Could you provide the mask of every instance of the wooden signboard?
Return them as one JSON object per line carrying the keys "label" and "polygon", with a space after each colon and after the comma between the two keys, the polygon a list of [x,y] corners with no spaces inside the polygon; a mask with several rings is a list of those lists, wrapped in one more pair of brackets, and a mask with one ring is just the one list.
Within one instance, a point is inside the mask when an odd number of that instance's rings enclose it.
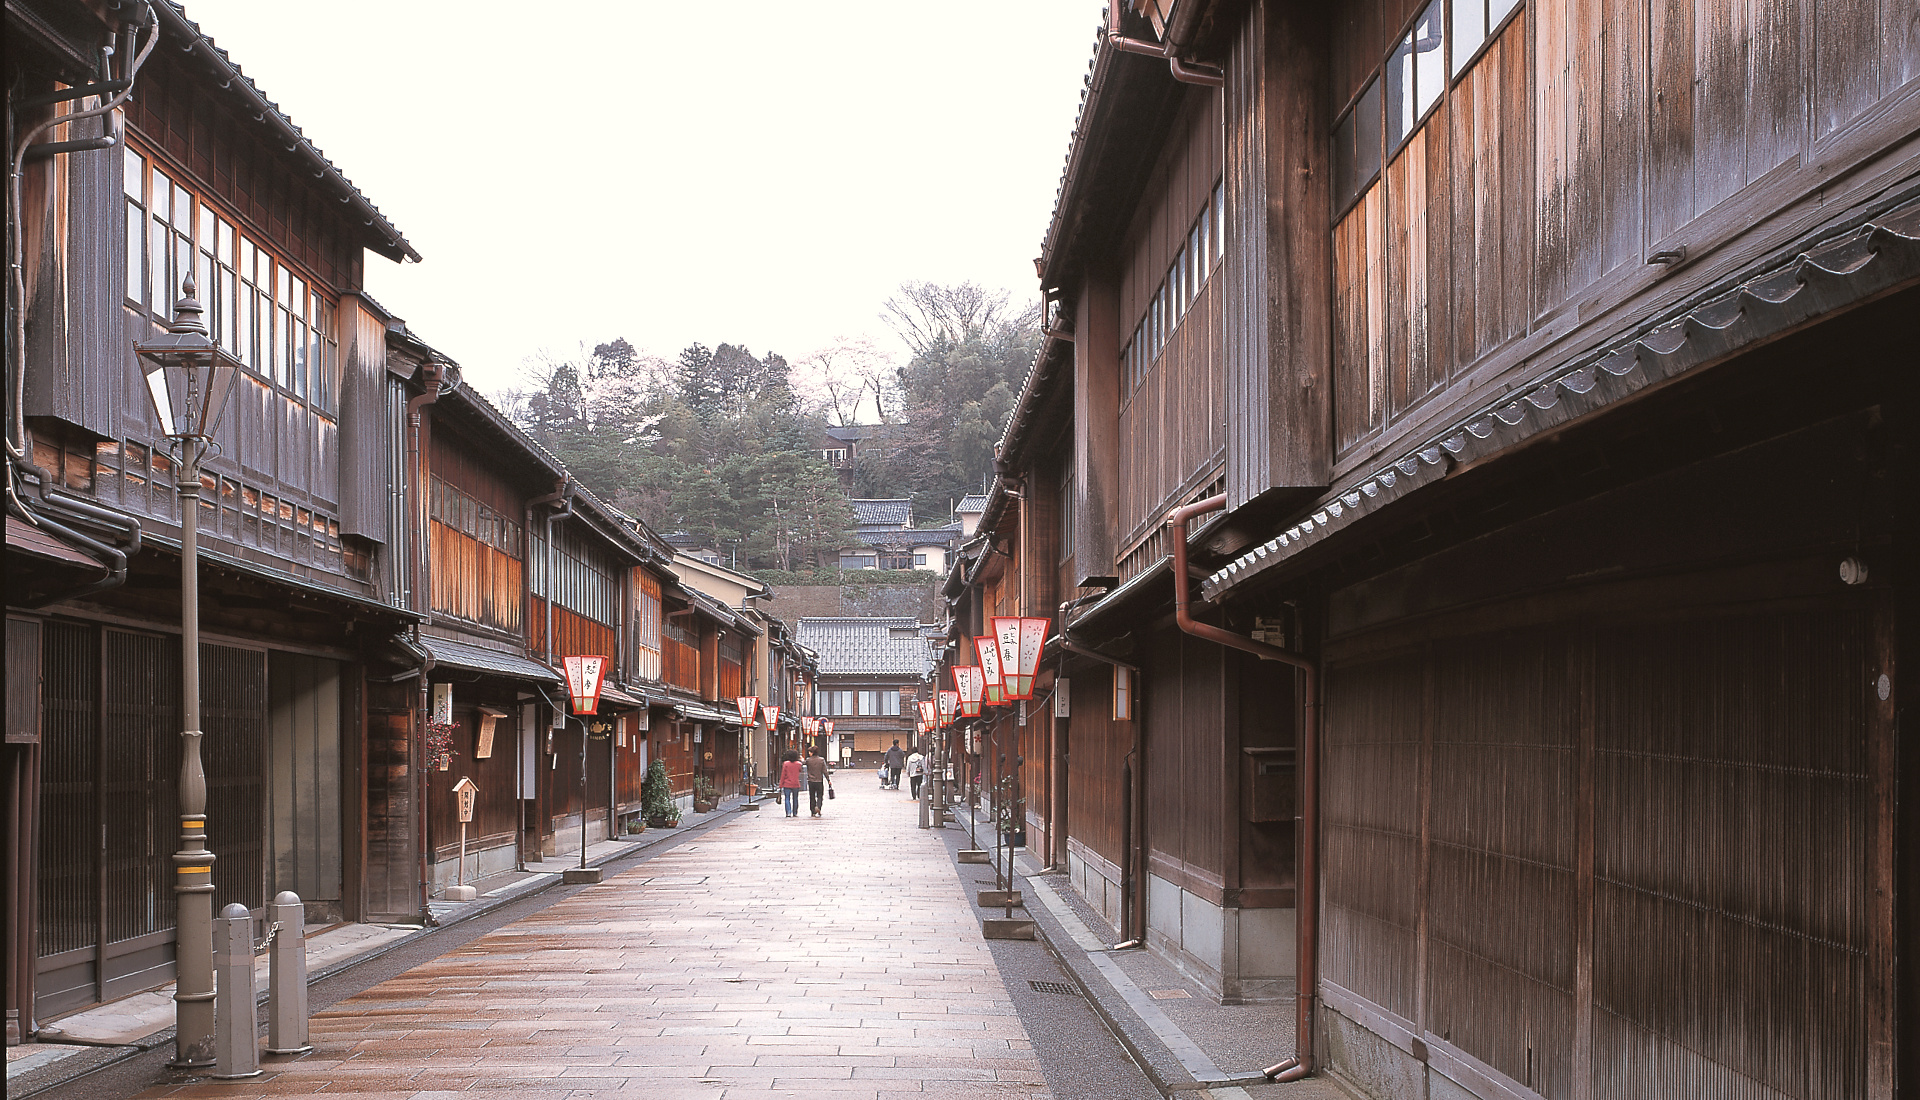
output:
{"label": "wooden signboard", "polygon": [[478,788],[471,778],[463,776],[453,789],[458,799],[458,820],[462,823],[472,822]]}

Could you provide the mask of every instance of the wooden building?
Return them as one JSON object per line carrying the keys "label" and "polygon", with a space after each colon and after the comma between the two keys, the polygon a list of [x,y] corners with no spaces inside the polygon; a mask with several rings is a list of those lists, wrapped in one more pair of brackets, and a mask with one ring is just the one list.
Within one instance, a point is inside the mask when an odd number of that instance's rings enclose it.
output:
{"label": "wooden building", "polygon": [[818,656],[818,679],[813,700],[815,714],[833,720],[844,760],[849,747],[854,768],[877,768],[895,739],[906,753],[914,747],[918,700],[925,698],[926,682],[933,664],[927,640],[916,620],[891,618],[799,618],[793,634],[797,643]]}
{"label": "wooden building", "polygon": [[[399,233],[195,26],[167,5],[97,5],[45,2],[7,5],[6,76],[9,133],[32,147],[7,217],[24,283],[9,283],[8,412],[8,582],[8,1040],[31,1035],[49,1015],[169,980],[173,964],[180,686],[179,521],[171,458],[154,417],[132,345],[161,330],[193,271],[214,337],[244,364],[203,477],[199,508],[203,702],[216,905],[240,902],[257,911],[279,890],[298,891],[314,920],[355,919],[391,911],[376,849],[389,841],[367,819],[378,735],[361,721],[388,640],[419,617],[391,599],[380,564],[390,537],[386,478],[363,479],[386,459],[384,429],[371,437],[352,423],[354,395],[381,389],[382,314],[361,293],[363,254],[418,259]],[[39,121],[90,110],[92,117],[37,131]]]}
{"label": "wooden building", "polygon": [[[212,337],[243,363],[202,478],[199,530],[202,708],[216,907],[239,901],[258,913],[276,892],[297,891],[314,921],[419,920],[457,867],[459,833],[452,784],[468,776],[481,788],[468,834],[469,876],[523,865],[617,832],[637,816],[647,762],[665,759],[685,806],[697,775],[739,777],[735,706],[760,627],[679,582],[665,541],[577,485],[558,462],[459,380],[459,367],[362,292],[364,254],[418,260],[407,242],[202,31],[169,3],[146,5],[32,0],[6,6],[8,132],[28,146],[7,215],[23,281],[9,284],[8,412],[6,1036],[19,1043],[61,1013],[163,984],[173,976],[180,728],[180,526],[172,463],[132,348],[168,322],[192,272]],[[613,660],[597,714],[568,717],[558,667],[579,653]]]}
{"label": "wooden building", "polygon": [[[996,553],[975,558],[954,585],[957,632],[973,604],[1004,607],[1010,570],[1032,615],[1057,593],[1049,658],[1071,685],[1070,716],[1024,743],[1030,770],[1044,736],[1068,747],[1031,838],[1108,917],[1227,999],[1299,997],[1298,1057],[1378,1097],[1893,1096],[1920,1093],[1919,989],[1914,745],[1898,719],[1914,688],[1914,327],[1920,288],[1920,38],[1895,7],[1700,1],[1676,5],[1133,0],[1101,34],[1040,268],[1049,336],[1018,403],[980,530]],[[1132,722],[1113,720],[1114,662],[1138,669]]]}

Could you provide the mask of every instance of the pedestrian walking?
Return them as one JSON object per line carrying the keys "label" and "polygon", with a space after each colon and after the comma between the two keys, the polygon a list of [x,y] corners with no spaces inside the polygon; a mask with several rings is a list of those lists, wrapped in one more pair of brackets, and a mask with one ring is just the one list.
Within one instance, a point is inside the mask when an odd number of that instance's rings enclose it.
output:
{"label": "pedestrian walking", "polygon": [[925,756],[917,749],[906,759],[906,773],[909,779],[912,796],[915,800],[919,799],[925,771]]}
{"label": "pedestrian walking", "polygon": [[804,762],[808,785],[811,816],[816,817],[822,816],[825,794],[831,787],[826,760],[816,746],[812,755]]}
{"label": "pedestrian walking", "polygon": [[798,817],[799,794],[805,769],[796,750],[788,750],[784,755],[780,776],[780,786],[786,817]]}
{"label": "pedestrian walking", "polygon": [[898,739],[892,742],[891,748],[886,752],[885,761],[886,775],[889,781],[887,785],[897,790],[900,782],[904,760],[904,754],[900,747]]}

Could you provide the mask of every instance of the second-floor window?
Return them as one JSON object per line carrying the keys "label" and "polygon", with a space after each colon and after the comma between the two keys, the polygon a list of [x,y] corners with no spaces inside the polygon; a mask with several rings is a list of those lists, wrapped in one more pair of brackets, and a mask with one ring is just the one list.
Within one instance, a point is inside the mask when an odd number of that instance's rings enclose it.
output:
{"label": "second-floor window", "polygon": [[819,713],[829,716],[898,716],[900,712],[900,693],[898,689],[877,689],[873,690],[826,690],[818,692]]}
{"label": "second-floor window", "polygon": [[226,215],[189,189],[151,158],[129,147],[125,152],[127,302],[162,325],[169,323],[189,270],[196,276],[198,300],[205,309],[204,319],[213,338],[254,373],[287,394],[329,415],[338,409],[338,360],[333,303],[275,254],[255,242]]}
{"label": "second-floor window", "polygon": [[1191,224],[1184,244],[1180,246],[1121,354],[1123,374],[1123,398],[1143,383],[1172,335],[1212,273],[1224,259],[1225,226],[1224,180],[1216,182],[1211,194]]}
{"label": "second-floor window", "polygon": [[846,465],[846,452],[844,448],[836,448],[834,449],[823,449],[821,453],[824,459],[829,466],[837,468]]}

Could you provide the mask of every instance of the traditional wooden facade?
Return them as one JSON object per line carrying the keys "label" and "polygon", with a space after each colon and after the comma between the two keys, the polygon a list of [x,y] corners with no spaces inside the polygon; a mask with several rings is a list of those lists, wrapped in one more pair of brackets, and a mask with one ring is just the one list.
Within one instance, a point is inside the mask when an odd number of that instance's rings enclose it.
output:
{"label": "traditional wooden facade", "polygon": [[[216,906],[238,901],[257,911],[279,890],[299,892],[313,920],[418,920],[455,871],[459,831],[451,787],[464,775],[481,787],[469,833],[469,877],[567,851],[635,819],[648,756],[693,760],[703,720],[728,714],[747,668],[739,642],[753,627],[678,582],[666,543],[595,496],[459,379],[459,367],[361,292],[363,254],[419,259],[394,228],[206,36],[168,5],[88,4],[41,0],[6,7],[7,132],[25,149],[7,209],[21,280],[8,285],[8,377],[7,1040],[17,1043],[63,1012],[165,983],[173,975],[180,671],[179,521],[173,462],[157,429],[132,346],[169,320],[192,272],[212,337],[242,362],[199,497],[202,703]],[[560,660],[584,652],[614,660],[597,714],[561,721]],[[698,608],[683,651],[667,635],[674,611]],[[447,722],[451,752],[430,753],[430,720]],[[55,112],[101,111],[46,130]],[[709,766],[738,775],[739,761],[723,752]],[[691,762],[676,784],[691,795]]]}
{"label": "traditional wooden facade", "polygon": [[[389,533],[359,476],[362,461],[381,462],[380,444],[348,430],[346,396],[371,370],[355,337],[383,320],[360,293],[363,253],[418,258],[375,208],[171,5],[89,5],[50,3],[9,4],[6,15],[7,130],[26,166],[9,184],[8,235],[21,280],[8,282],[8,842],[8,1042],[30,1036],[49,1015],[169,980],[175,947],[172,852],[180,846],[174,800],[179,764],[179,520],[171,457],[155,423],[133,347],[169,320],[192,272],[214,337],[243,363],[199,497],[203,704],[216,901],[260,909],[280,889],[299,892],[315,920],[353,919],[385,910],[368,857],[369,758],[380,736],[361,721],[385,641],[416,618],[388,600],[377,566]],[[42,129],[39,123],[77,112],[85,119]]]}
{"label": "traditional wooden facade", "polygon": [[[1915,557],[1913,314],[1920,292],[1920,38],[1887,6],[1693,4],[1615,8],[1545,2],[1284,4],[1146,0],[1119,6],[1100,42],[1041,269],[1050,333],[1011,421],[976,549],[951,583],[958,636],[1019,583],[1060,598],[1049,655],[1070,686],[1070,717],[1024,741],[1033,843],[1128,937],[1139,936],[1226,999],[1299,997],[1298,1058],[1379,1096],[1899,1096],[1920,1089],[1911,910],[1920,868],[1905,854],[1917,774],[1897,718],[1912,690],[1913,590],[1899,565]],[[1063,786],[1033,771],[1039,736],[1069,744]],[[1114,676],[1136,687],[1132,721],[1114,719]]]}

